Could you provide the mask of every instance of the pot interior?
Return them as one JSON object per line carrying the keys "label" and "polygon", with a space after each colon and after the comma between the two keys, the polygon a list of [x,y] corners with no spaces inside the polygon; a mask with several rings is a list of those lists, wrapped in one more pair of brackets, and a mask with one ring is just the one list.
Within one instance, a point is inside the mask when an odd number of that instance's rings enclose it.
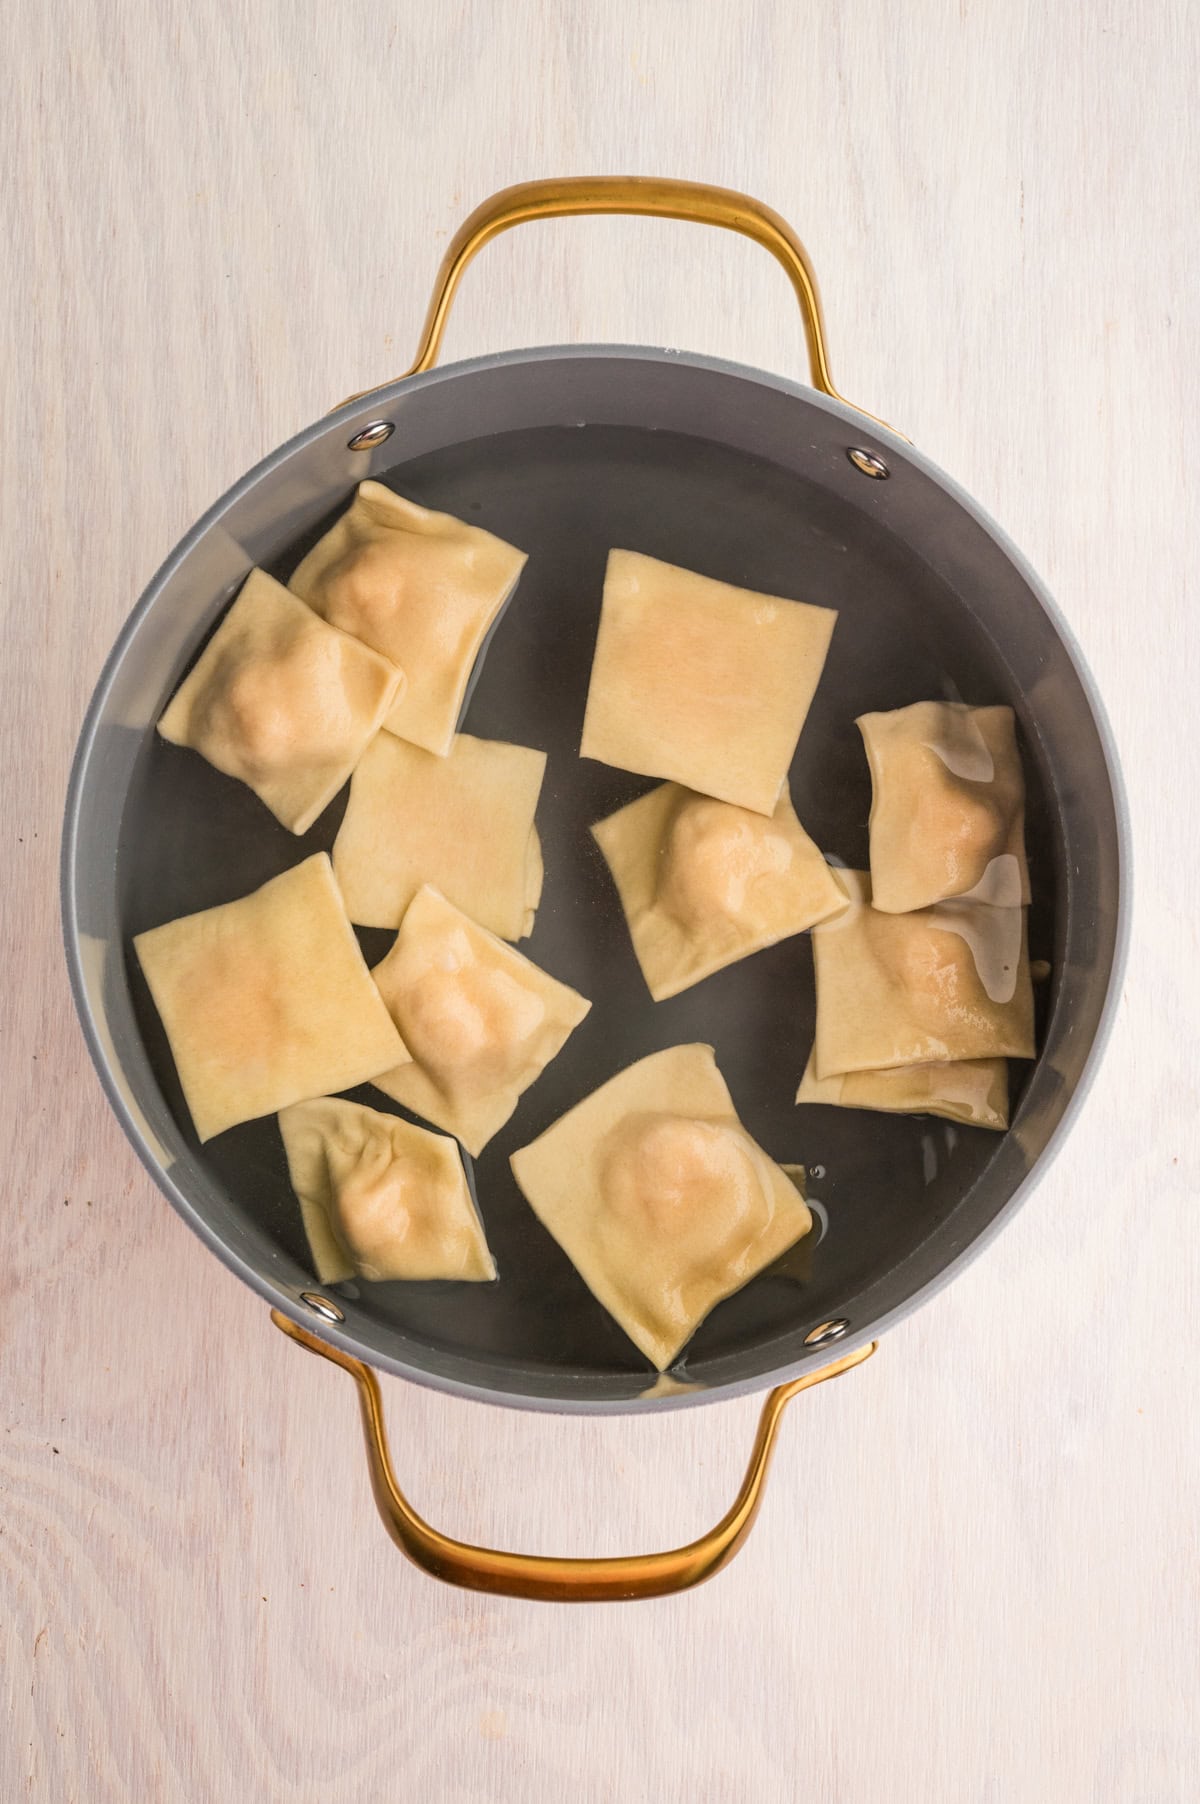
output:
{"label": "pot interior", "polygon": [[[993,563],[1006,585],[970,593],[937,558],[978,526],[943,489],[885,449],[894,474],[887,485],[865,481],[844,458],[846,424],[838,418],[838,480],[831,483],[826,445],[808,468],[697,433],[627,424],[542,422],[385,457],[371,472],[414,499],[488,528],[531,553],[517,593],[492,640],[461,724],[475,734],[538,746],[550,755],[539,815],[547,878],[533,936],[520,949],[594,1001],[592,1012],[472,1167],[476,1194],[501,1277],[496,1285],[349,1284],[329,1290],[346,1313],[345,1341],[376,1362],[458,1388],[553,1405],[627,1406],[654,1385],[654,1372],[596,1301],[522,1199],[507,1157],[615,1071],[661,1046],[709,1040],[747,1128],[778,1161],[805,1164],[818,1223],[812,1237],[708,1317],[674,1376],[700,1393],[745,1387],[805,1358],[804,1334],[826,1318],[846,1318],[859,1340],[936,1277],[1004,1211],[1058,1124],[1094,1036],[1113,955],[1116,896],[1101,884],[1103,817],[1082,822],[1078,770],[1089,771],[1115,845],[1112,796],[1094,720],[1070,658],[1020,572],[1002,555]],[[804,935],[752,956],[660,1005],[649,1001],[607,870],[586,827],[654,783],[577,757],[607,550],[630,547],[741,585],[838,608],[831,653],[791,769],[798,818],[828,856],[865,868],[871,783],[854,716],[930,698],[1012,703],[1018,713],[1027,781],[1031,958],[1048,960],[1054,976],[1038,986],[1039,1065],[1013,1064],[1014,1129],[1002,1136],[937,1120],[793,1104],[812,1039],[815,1015],[810,940]],[[154,1158],[228,1256],[286,1306],[315,1283],[275,1119],[249,1123],[197,1145],[162,1029],[129,944],[141,929],[241,895],[333,840],[345,806],[345,791],[301,840],[286,832],[247,789],[154,735],[150,722],[242,577],[244,551],[167,658],[143,660],[144,723],[125,729],[128,766],[121,799],[104,983],[112,1056],[152,1133]],[[362,469],[333,485],[286,541],[248,551],[283,581],[344,505]],[[1053,650],[1059,695],[1093,742],[1065,768],[1057,744],[1071,724],[1048,716],[1035,691],[1047,668],[1037,644]],[[1053,1020],[1069,990],[1089,994],[1090,1032],[1065,1065]],[[925,524],[888,518],[907,474],[928,490]],[[358,931],[369,963],[387,951],[390,933]],[[1088,886],[1072,868],[1081,833],[1092,847]],[[396,1107],[367,1085],[352,1096],[380,1109]],[[265,519],[271,477],[255,505]],[[123,656],[138,663],[136,633]]]}

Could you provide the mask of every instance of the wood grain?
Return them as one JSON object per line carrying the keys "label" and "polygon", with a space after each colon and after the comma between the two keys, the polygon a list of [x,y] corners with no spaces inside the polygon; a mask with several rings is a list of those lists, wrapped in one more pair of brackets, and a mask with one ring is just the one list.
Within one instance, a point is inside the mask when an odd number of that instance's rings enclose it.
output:
{"label": "wood grain", "polygon": [[[1199,1448],[1188,1360],[1197,1310],[1197,851],[1184,809],[1197,783],[1197,484],[1189,462],[1198,414],[1196,30],[1183,1],[1094,8],[915,0],[902,7],[798,8],[784,0],[416,5],[78,0],[67,10],[18,0],[2,13],[4,169],[2,589],[6,1204],[0,1217],[0,1790],[3,1799],[544,1800],[743,1804],[795,1799],[1191,1804],[1200,1789]],[[971,1271],[889,1338],[871,1365],[793,1409],[759,1527],[737,1564],[702,1593],[645,1607],[562,1610],[461,1596],[419,1578],[386,1542],[369,1502],[349,1385],[273,1335],[262,1307],[203,1251],[156,1193],[108,1114],[80,1043],[62,973],[55,900],[58,822],[74,734],[104,655],[140,587],[183,530],[244,468],[331,403],[404,367],[444,239],[478,198],[515,178],[607,170],[686,175],[753,190],[798,225],[823,279],[836,376],[847,393],[905,428],[1003,521],[1058,596],[1108,700],[1125,765],[1140,871],[1133,954],[1112,1048],[1078,1127],[1030,1206]],[[545,1549],[614,1551],[693,1533],[724,1505],[745,1452],[755,1405],[731,1404],[652,1424],[532,1419],[388,1386],[399,1466],[418,1504],[454,1531]],[[536,340],[652,340],[800,369],[802,337],[779,271],[755,250],[678,225],[569,221],[498,242],[469,273],[447,354]]]}

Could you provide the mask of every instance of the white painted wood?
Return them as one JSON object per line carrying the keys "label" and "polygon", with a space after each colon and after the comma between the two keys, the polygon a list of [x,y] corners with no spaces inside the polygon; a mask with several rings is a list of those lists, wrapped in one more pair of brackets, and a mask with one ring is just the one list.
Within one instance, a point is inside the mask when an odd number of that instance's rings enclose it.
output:
{"label": "white painted wood", "polygon": [[[1197,44],[1186,6],[1141,0],[1110,8],[913,0],[903,7],[472,0],[453,6],[158,0],[16,0],[5,9],[2,459],[5,1199],[0,1229],[0,1797],[46,1799],[477,1800],[761,1804],[776,1800],[1190,1803],[1200,1793],[1197,1443],[1192,1331],[1197,1318],[1196,839],[1184,810],[1195,784],[1197,663]],[[476,200],[514,178],[605,169],[709,178],[761,194],[806,236],[823,281],[836,372],[847,393],[905,428],[1001,518],[1058,595],[1108,700],[1125,763],[1141,873],[1132,963],[1111,1052],[1078,1128],[1031,1205],[983,1259],[852,1376],[792,1408],[761,1521],[740,1561],[699,1594],[648,1606],[561,1610],[459,1596],[414,1574],[386,1541],[370,1506],[349,1383],[291,1349],[163,1204],[107,1113],[71,1015],[55,921],[56,832],[73,735],[103,657],[139,587],[189,523],[244,467],[341,396],[405,365],[443,241]],[[432,1518],[461,1533],[551,1550],[642,1548],[696,1531],[725,1504],[745,1454],[755,1405],[733,1404],[654,1424],[541,1420],[454,1403],[387,1386],[401,1475]],[[528,230],[490,248],[466,282],[448,353],[537,340],[653,339],[799,369],[802,338],[781,275],[759,251],[681,226],[599,221]]]}

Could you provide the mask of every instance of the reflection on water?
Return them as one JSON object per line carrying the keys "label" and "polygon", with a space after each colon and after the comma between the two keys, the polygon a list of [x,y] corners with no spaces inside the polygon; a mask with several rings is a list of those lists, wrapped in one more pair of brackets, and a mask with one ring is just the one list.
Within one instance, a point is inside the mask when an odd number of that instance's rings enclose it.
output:
{"label": "reflection on water", "polygon": [[927,910],[931,926],[959,935],[970,949],[979,979],[989,999],[996,1004],[1008,1004],[1015,995],[1025,928],[1024,913],[1020,907],[983,907],[967,901],[944,901]]}

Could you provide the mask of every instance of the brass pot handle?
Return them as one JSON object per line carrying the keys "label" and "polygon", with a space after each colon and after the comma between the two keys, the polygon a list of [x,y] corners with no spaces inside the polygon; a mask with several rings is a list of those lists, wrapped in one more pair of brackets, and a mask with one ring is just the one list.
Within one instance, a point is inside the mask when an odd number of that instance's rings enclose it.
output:
{"label": "brass pot handle", "polygon": [[388,1532],[404,1554],[431,1576],[460,1587],[500,1595],[545,1601],[610,1601],[671,1595],[702,1582],[722,1568],[742,1546],[756,1517],[781,1415],[791,1398],[864,1362],[876,1350],[873,1342],[826,1366],[772,1389],[764,1402],[747,1471],[733,1505],[712,1530],[687,1545],[661,1553],[603,1558],[568,1558],[509,1553],[472,1545],[448,1537],[425,1522],[400,1492],[392,1470],[378,1382],[373,1371],[353,1356],[326,1343],[276,1309],[270,1315],[275,1326],[302,1347],[335,1363],[355,1379],[358,1389],[374,1499]]}
{"label": "brass pot handle", "polygon": [[[713,185],[666,178],[601,176],[546,179],[513,185],[486,199],[459,227],[445,253],[436,278],[416,356],[405,377],[431,370],[437,361],[449,312],[463,273],[475,254],[500,233],[530,220],[600,214],[655,216],[722,227],[748,237],[768,250],[782,266],[799,301],[808,348],[812,386],[831,398],[845,402],[832,381],[819,290],[808,255],[793,229],[773,209],[745,194]],[[376,391],[372,388],[349,397],[344,406]],[[885,424],[862,408],[855,409],[877,424]]]}
{"label": "brass pot handle", "polygon": [[771,252],[784,268],[799,301],[807,340],[813,386],[831,397],[841,399],[831,377],[817,281],[804,248],[792,228],[773,210],[743,193],[707,184],[664,178],[606,176],[546,179],[509,186],[484,201],[460,226],[442,259],[410,376],[430,369],[437,360],[448,315],[462,274],[477,252],[500,233],[531,220],[602,214],[653,216],[718,226],[747,236]]}

